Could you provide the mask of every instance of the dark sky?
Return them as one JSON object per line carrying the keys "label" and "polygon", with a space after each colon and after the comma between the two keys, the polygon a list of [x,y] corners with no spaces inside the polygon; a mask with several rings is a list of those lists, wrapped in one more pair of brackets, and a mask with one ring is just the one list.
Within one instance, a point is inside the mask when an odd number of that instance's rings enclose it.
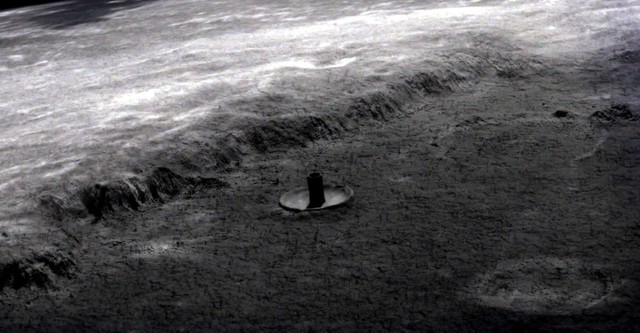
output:
{"label": "dark sky", "polygon": [[61,0],[25,0],[21,1],[4,1],[0,2],[0,10],[5,9],[20,7],[42,4],[55,2],[59,2]]}

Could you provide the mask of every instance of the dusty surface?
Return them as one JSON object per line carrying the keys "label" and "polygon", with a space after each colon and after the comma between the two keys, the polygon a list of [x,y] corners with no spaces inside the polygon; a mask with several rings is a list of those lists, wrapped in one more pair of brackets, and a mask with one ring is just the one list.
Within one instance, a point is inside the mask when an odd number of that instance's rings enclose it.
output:
{"label": "dusty surface", "polygon": [[[374,118],[420,98],[418,92],[457,91],[460,85],[472,84],[490,72],[508,78],[538,70],[548,57],[582,61],[598,50],[635,59],[637,54],[623,54],[629,40],[640,33],[640,3],[631,0],[599,1],[493,1],[434,1],[430,0],[289,2],[285,1],[126,0],[120,1],[70,1],[0,12],[0,114],[0,228],[8,234],[0,250],[19,244],[27,250],[55,246],[53,238],[63,240],[67,237],[40,216],[42,211],[55,220],[73,220],[102,213],[102,206],[130,207],[148,203],[136,191],[156,202],[162,202],[154,192],[171,192],[177,187],[165,183],[167,172],[154,176],[156,168],[167,168],[177,175],[200,177],[238,161],[238,154],[263,149],[285,136],[283,147],[322,137],[308,130],[324,123],[331,133],[351,131],[371,114],[366,108],[375,105]],[[618,98],[603,84],[591,96]],[[95,184],[111,189],[111,197],[105,198]],[[156,180],[169,188],[154,188]],[[0,261],[5,262],[8,256],[0,252]]]}
{"label": "dusty surface", "polygon": [[[441,37],[455,35],[454,47],[441,49],[421,61],[400,64],[389,73],[368,73],[365,65],[353,76],[340,69],[319,73],[298,67],[283,72],[263,95],[231,104],[241,117],[234,120],[240,127],[222,140],[218,135],[217,113],[177,134],[150,164],[157,167],[147,179],[129,178],[113,184],[89,188],[83,210],[70,214],[63,200],[48,199],[47,223],[3,222],[0,273],[0,331],[41,332],[278,331],[430,331],[457,332],[488,331],[640,331],[640,224],[640,81],[637,25],[629,17],[617,16],[625,5],[630,13],[638,7],[631,1],[619,1],[609,7],[592,2],[558,25],[577,34],[552,34],[549,29],[527,30],[524,24],[516,36],[501,31],[504,20],[526,13],[530,24],[549,22],[549,16],[525,4],[484,28],[489,32],[473,31],[476,20],[453,20],[466,29],[457,36],[443,28]],[[355,197],[347,206],[328,211],[292,214],[277,207],[280,194],[304,184],[307,173],[320,170],[326,180],[352,187]],[[199,160],[207,172],[190,178],[170,170],[193,170]],[[265,111],[264,119],[251,113],[257,109]],[[335,92],[353,86],[355,91]],[[608,26],[614,21],[628,25]]]}
{"label": "dusty surface", "polygon": [[[161,206],[142,207],[142,212],[121,212],[94,223],[80,223],[69,230],[77,237],[75,278],[60,280],[58,286],[47,291],[36,289],[4,290],[2,330],[39,331],[208,331],[212,330],[323,331],[640,331],[640,317],[636,311],[640,302],[640,209],[640,123],[637,109],[630,110],[607,98],[591,98],[595,86],[606,84],[609,95],[625,91],[637,97],[628,82],[637,78],[632,63],[604,56],[579,64],[556,63],[553,70],[517,79],[491,76],[459,93],[428,96],[422,106],[383,120],[379,119],[338,138],[318,140],[301,149],[268,149],[263,153],[246,155],[238,168],[218,175],[229,186],[199,189]],[[279,196],[287,190],[304,184],[304,176],[315,169],[323,172],[325,179],[352,186],[356,198],[346,206],[330,211],[291,214],[277,206]],[[584,67],[602,69],[595,74]]]}

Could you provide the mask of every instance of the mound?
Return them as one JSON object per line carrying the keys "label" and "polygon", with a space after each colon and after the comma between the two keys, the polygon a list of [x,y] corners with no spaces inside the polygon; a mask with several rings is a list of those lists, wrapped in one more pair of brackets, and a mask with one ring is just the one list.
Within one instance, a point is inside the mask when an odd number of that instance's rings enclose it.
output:
{"label": "mound", "polygon": [[163,203],[167,199],[174,196],[188,188],[193,188],[199,185],[204,185],[208,187],[223,187],[228,185],[224,182],[213,178],[192,178],[179,175],[166,168],[158,168],[152,171],[150,175],[144,176],[133,177],[104,184],[97,184],[91,188],[86,188],[81,194],[81,200],[89,213],[93,215],[96,219],[100,219],[106,212],[112,211],[116,208],[123,207],[134,210],[138,210],[141,205],[147,203]]}
{"label": "mound", "polygon": [[69,255],[46,251],[41,253],[33,254],[30,258],[12,259],[0,264],[0,290],[7,288],[18,290],[18,289],[34,287],[46,289],[50,289],[54,288],[54,281],[60,278],[72,278],[75,274],[75,263]]}
{"label": "mound", "polygon": [[625,121],[636,121],[640,119],[640,117],[633,114],[627,104],[615,104],[610,107],[604,110],[594,112],[590,117],[591,120],[596,121],[603,123]]}

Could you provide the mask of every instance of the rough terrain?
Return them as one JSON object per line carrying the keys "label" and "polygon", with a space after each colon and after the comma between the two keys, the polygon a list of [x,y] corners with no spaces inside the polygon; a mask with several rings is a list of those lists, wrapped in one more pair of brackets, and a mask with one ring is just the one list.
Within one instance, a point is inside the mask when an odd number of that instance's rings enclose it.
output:
{"label": "rough terrain", "polygon": [[[476,34],[469,38],[476,44],[443,51],[425,61],[422,69],[411,63],[393,70],[394,75],[351,77],[339,71],[326,73],[327,80],[341,78],[339,85],[356,86],[365,94],[324,102],[320,97],[334,93],[323,80],[300,80],[307,72],[284,75],[277,83],[283,90],[234,105],[239,110],[262,108],[269,118],[247,117],[240,129],[209,146],[184,132],[168,151],[176,154],[160,158],[156,169],[141,170],[128,178],[87,188],[81,197],[85,210],[65,208],[65,202],[45,200],[47,222],[38,235],[41,247],[31,248],[28,236],[15,236],[16,225],[5,235],[0,280],[0,331],[47,332],[295,331],[578,332],[640,332],[640,171],[640,50],[632,27],[625,27],[607,46],[549,54],[550,44],[530,49],[513,46],[505,36]],[[356,193],[348,205],[327,211],[293,214],[278,207],[279,195],[304,184],[306,174],[319,170],[327,181],[349,185]],[[205,174],[182,175],[171,170],[193,170],[192,161],[208,161]],[[199,135],[215,122],[207,120],[190,127]],[[204,155],[195,157],[179,149],[196,144]],[[294,116],[281,116],[279,109],[288,107]],[[314,105],[323,112],[301,113]],[[308,90],[311,97],[295,93]]]}

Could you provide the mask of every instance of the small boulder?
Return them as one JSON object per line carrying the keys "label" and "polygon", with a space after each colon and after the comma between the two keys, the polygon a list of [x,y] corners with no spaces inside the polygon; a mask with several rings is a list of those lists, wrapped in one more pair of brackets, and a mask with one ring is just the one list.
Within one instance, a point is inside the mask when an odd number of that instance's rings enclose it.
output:
{"label": "small boulder", "polygon": [[559,118],[574,118],[575,116],[574,114],[568,111],[564,110],[558,110],[553,113],[553,115],[554,117]]}

